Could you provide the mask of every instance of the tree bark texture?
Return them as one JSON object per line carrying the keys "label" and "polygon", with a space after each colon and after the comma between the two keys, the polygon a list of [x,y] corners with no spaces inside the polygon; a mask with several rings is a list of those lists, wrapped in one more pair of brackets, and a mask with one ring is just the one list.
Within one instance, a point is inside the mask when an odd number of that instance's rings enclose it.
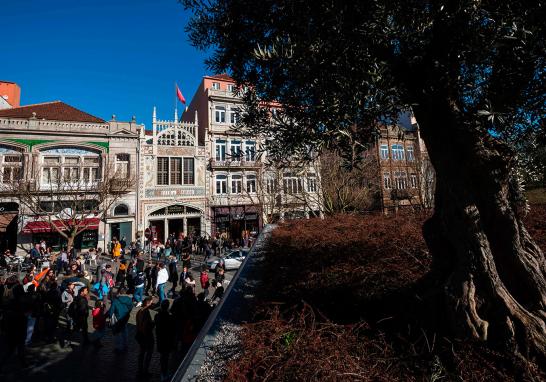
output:
{"label": "tree bark texture", "polygon": [[465,122],[455,104],[446,97],[424,97],[414,109],[423,137],[436,172],[435,212],[423,229],[425,238],[433,256],[433,272],[440,280],[450,326],[458,336],[486,341],[511,351],[517,356],[527,358],[537,355],[543,358],[546,354],[546,276],[544,255],[532,239],[522,223],[524,211],[518,189],[513,182],[513,153],[501,142],[490,135],[480,126],[471,126]]}

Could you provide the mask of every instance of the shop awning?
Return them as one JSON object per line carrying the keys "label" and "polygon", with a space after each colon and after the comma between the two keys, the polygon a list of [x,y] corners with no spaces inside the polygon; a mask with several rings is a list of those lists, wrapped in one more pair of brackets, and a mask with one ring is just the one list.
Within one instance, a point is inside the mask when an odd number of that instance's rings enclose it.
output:
{"label": "shop awning", "polygon": [[[63,222],[59,220],[55,220],[50,223],[47,221],[38,221],[28,222],[23,228],[22,233],[40,233],[56,231],[56,229],[51,224],[61,229],[64,228]],[[87,230],[94,230],[99,228],[100,218],[87,218],[82,220],[80,226],[85,225]],[[68,225],[69,224],[68,220],[65,224]]]}
{"label": "shop awning", "polygon": [[18,213],[7,213],[3,214],[0,214],[0,232],[6,232],[7,227],[13,220],[17,214]]}

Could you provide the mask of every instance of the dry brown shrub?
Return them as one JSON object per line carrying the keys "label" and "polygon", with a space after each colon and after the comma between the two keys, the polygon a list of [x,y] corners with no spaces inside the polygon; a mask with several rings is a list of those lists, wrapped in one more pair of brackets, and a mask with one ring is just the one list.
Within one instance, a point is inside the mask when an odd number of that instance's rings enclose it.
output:
{"label": "dry brown shrub", "polygon": [[[370,215],[341,215],[323,219],[301,220],[284,223],[273,232],[266,253],[254,321],[244,326],[242,333],[243,353],[227,365],[227,380],[238,381],[508,381],[514,380],[510,359],[478,343],[448,339],[438,333],[427,319],[432,315],[419,295],[432,262],[421,234],[421,227],[427,215],[400,214],[396,216]],[[546,227],[546,206],[535,207],[526,220],[527,227],[544,250]]]}

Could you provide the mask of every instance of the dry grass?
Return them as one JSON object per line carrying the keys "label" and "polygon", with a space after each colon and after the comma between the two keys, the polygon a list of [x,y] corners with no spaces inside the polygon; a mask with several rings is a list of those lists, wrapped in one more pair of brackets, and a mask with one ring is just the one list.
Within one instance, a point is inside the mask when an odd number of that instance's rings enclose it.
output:
{"label": "dry grass", "polygon": [[[439,334],[430,323],[443,319],[421,314],[429,311],[431,299],[420,295],[426,284],[431,261],[419,228],[427,216],[405,215],[387,217],[380,215],[344,215],[321,220],[296,221],[284,224],[274,231],[265,257],[263,283],[258,295],[255,321],[244,326],[242,333],[243,353],[227,365],[228,380],[239,381],[505,381],[514,380],[510,359],[476,343],[450,340]],[[533,235],[542,235],[542,248],[546,231],[546,206],[536,206],[525,222]]]}

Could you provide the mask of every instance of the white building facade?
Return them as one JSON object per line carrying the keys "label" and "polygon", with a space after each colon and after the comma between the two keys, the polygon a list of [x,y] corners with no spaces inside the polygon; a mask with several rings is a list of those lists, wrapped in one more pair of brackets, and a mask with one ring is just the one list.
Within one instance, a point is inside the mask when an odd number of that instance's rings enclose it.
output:
{"label": "white building facade", "polygon": [[144,132],[141,137],[140,178],[138,198],[140,207],[139,222],[139,231],[144,231],[149,228],[154,239],[163,243],[171,235],[178,239],[189,234],[201,234],[210,233],[210,223],[207,212],[205,175],[206,169],[205,147],[198,142],[198,121],[188,122],[179,122],[175,111],[175,117],[173,121],[157,119],[156,110],[154,107],[152,123],[152,130]]}

